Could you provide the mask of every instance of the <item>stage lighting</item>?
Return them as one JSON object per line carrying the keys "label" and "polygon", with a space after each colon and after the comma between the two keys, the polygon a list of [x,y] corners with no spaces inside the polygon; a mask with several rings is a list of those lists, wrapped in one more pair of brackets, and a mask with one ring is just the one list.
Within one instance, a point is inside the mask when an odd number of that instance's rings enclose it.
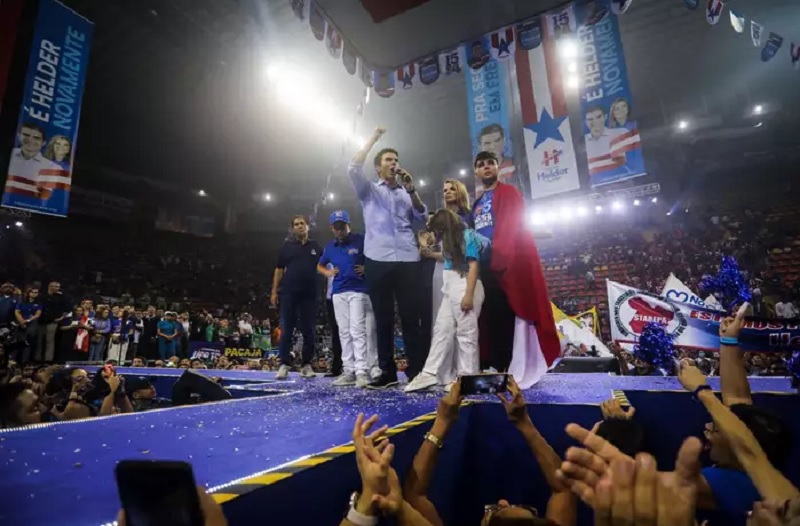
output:
{"label": "stage lighting", "polygon": [[595,208],[596,213],[600,214],[603,210],[603,207],[601,205],[597,205]]}
{"label": "stage lighting", "polygon": [[658,202],[658,198],[657,197],[653,197],[651,200],[651,203],[655,203],[654,204]]}
{"label": "stage lighting", "polygon": [[422,180],[419,180],[419,186],[422,187],[426,186],[426,182],[423,178]]}
{"label": "stage lighting", "polygon": [[329,193],[327,197],[327,198],[329,201],[333,201],[335,198],[335,194],[333,193]]}
{"label": "stage lighting", "polygon": [[758,104],[754,106],[753,110],[753,114],[756,115],[760,115],[762,114],[764,110],[763,105],[759,104]]}
{"label": "stage lighting", "polygon": [[586,208],[583,206],[581,206],[577,208],[577,215],[580,217],[584,217],[586,216],[588,212]]}
{"label": "stage lighting", "polygon": [[680,120],[682,121],[679,121],[677,126],[679,130],[684,131],[688,129],[689,127],[689,122],[685,120]]}
{"label": "stage lighting", "polygon": [[272,197],[270,193],[265,193],[264,196],[264,200],[267,201],[271,201]]}
{"label": "stage lighting", "polygon": [[555,211],[548,211],[546,215],[546,221],[550,223],[554,223],[557,219],[557,215]]}
{"label": "stage lighting", "polygon": [[573,59],[577,57],[578,53],[578,45],[575,39],[565,38],[561,40],[559,47],[559,51],[562,57],[566,59]]}
{"label": "stage lighting", "polygon": [[567,68],[569,73],[577,73],[578,67],[577,62],[575,61],[570,61]]}
{"label": "stage lighting", "polygon": [[286,64],[283,62],[275,62],[268,65],[266,70],[267,76],[271,80],[278,80],[282,77],[285,72],[286,68]]}
{"label": "stage lighting", "polygon": [[667,216],[671,216],[672,215],[672,211],[668,211],[666,214]]}
{"label": "stage lighting", "polygon": [[198,191],[198,196],[203,197],[207,196],[207,193],[203,190],[202,189]]}
{"label": "stage lighting", "polygon": [[19,221],[16,221],[15,224],[16,227],[22,227],[23,225],[23,223]]}
{"label": "stage lighting", "polygon": [[459,175],[462,177],[467,175],[467,171],[466,169],[462,169],[459,171]]}
{"label": "stage lighting", "polygon": [[567,79],[567,86],[571,89],[576,89],[578,88],[580,84],[578,76],[573,74],[574,75],[570,75]]}
{"label": "stage lighting", "polygon": [[617,201],[614,201],[612,204],[612,209],[616,211],[618,211],[622,210],[624,206],[621,202]]}
{"label": "stage lighting", "polygon": [[531,221],[532,225],[537,226],[543,225],[547,222],[545,218],[542,214],[538,212],[534,212],[531,216]]}
{"label": "stage lighting", "polygon": [[568,222],[572,219],[573,215],[572,210],[567,207],[561,207],[560,212],[560,216],[563,220]]}
{"label": "stage lighting", "polygon": [[636,206],[640,206],[641,204],[641,203],[639,199],[635,199],[633,203],[635,207]]}

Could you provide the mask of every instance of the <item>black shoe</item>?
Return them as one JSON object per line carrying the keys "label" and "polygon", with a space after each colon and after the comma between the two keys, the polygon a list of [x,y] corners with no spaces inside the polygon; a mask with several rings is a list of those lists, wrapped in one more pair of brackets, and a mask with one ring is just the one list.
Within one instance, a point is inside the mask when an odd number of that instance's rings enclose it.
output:
{"label": "black shoe", "polygon": [[377,379],[367,385],[367,389],[380,390],[385,389],[389,387],[394,386],[398,384],[398,380],[396,374],[391,376],[384,373],[380,375]]}

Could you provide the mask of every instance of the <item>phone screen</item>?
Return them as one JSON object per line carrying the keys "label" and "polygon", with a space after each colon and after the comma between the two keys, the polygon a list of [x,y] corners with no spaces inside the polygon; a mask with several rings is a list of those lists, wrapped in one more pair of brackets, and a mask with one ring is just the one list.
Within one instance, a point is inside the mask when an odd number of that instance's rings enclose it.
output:
{"label": "phone screen", "polygon": [[508,375],[504,373],[499,373],[495,374],[464,375],[460,378],[461,386],[461,394],[467,395],[476,394],[490,394],[506,392],[507,388]]}
{"label": "phone screen", "polygon": [[142,461],[121,461],[116,468],[116,476],[121,502],[126,515],[127,526],[203,526],[204,521],[198,498],[196,486],[191,466],[182,462]]}

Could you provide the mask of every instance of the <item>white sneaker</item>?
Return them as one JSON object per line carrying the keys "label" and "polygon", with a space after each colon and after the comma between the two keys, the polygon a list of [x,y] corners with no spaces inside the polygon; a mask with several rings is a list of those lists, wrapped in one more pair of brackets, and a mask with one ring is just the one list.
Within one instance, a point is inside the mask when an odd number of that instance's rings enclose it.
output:
{"label": "white sneaker", "polygon": [[449,393],[451,390],[455,382],[450,382],[444,387],[445,392]]}
{"label": "white sneaker", "polygon": [[423,371],[416,376],[404,389],[404,392],[409,393],[429,388],[437,385],[438,381],[436,376]]}
{"label": "white sneaker", "polygon": [[380,368],[381,367],[375,366],[373,367],[372,367],[370,372],[370,376],[372,380],[378,379],[381,376],[382,372]]}
{"label": "white sneaker", "polygon": [[372,381],[369,375],[365,373],[361,373],[356,376],[355,385],[360,388],[364,388]]}
{"label": "white sneaker", "polygon": [[333,381],[333,385],[338,387],[347,386],[353,386],[356,382],[356,377],[354,373],[344,373],[339,376]]}
{"label": "white sneaker", "polygon": [[281,365],[276,375],[276,379],[279,380],[284,380],[288,378],[288,375],[290,371],[290,367],[287,365]]}
{"label": "white sneaker", "polygon": [[310,364],[308,364],[304,366],[303,367],[300,374],[302,378],[315,378],[316,374],[313,370]]}

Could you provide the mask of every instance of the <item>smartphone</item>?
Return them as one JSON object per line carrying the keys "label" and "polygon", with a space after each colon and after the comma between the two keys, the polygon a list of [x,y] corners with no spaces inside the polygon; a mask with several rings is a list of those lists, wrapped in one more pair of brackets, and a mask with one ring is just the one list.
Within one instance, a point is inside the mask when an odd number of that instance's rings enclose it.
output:
{"label": "smartphone", "polygon": [[204,526],[204,519],[201,509],[192,468],[188,463],[173,461],[132,461],[128,460],[119,462],[116,467],[116,477],[120,498],[126,517],[127,526]]}
{"label": "smartphone", "polygon": [[506,392],[508,383],[508,374],[504,373],[487,373],[489,374],[466,375],[460,377],[461,391],[461,395],[486,394],[490,394]]}

